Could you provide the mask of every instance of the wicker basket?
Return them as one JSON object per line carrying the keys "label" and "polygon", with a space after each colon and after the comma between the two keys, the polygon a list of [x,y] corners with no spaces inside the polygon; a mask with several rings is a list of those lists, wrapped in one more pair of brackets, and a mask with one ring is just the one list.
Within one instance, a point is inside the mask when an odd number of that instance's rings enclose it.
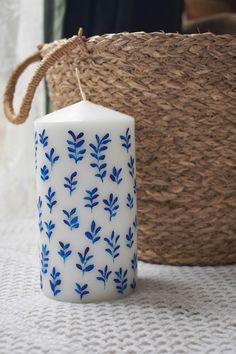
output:
{"label": "wicker basket", "polygon": [[[206,265],[223,264],[236,262],[236,74],[236,37],[228,35],[218,36],[211,34],[187,35],[156,33],[123,33],[111,35],[96,36],[86,40],[81,35],[41,46],[38,52],[19,66],[13,73],[7,86],[4,103],[6,116],[14,123],[21,123],[26,119],[36,87],[46,72],[50,98],[53,111],[80,100],[80,95],[75,75],[75,67],[79,68],[82,85],[88,99],[94,102],[134,116],[136,120],[138,195],[139,239],[139,256],[141,260],[172,264]],[[31,62],[42,59],[24,98],[19,115],[15,115],[12,105],[13,94],[16,82],[23,69]]]}

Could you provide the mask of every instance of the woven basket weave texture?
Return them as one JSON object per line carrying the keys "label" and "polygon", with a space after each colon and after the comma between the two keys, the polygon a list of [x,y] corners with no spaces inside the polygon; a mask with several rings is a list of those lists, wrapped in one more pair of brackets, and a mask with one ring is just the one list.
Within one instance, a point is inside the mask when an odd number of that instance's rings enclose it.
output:
{"label": "woven basket weave texture", "polygon": [[[55,110],[80,100],[80,95],[74,69],[79,68],[82,86],[88,99],[95,103],[103,105],[131,115],[136,119],[138,205],[139,237],[139,256],[142,260],[162,263],[199,265],[212,264],[224,264],[236,262],[236,74],[236,37],[228,35],[216,36],[211,34],[187,35],[156,33],[124,33],[92,37],[86,41],[87,53],[79,47],[74,49],[69,56],[65,56],[49,69],[47,79],[52,108]],[[43,57],[64,40],[44,45],[41,51]]]}

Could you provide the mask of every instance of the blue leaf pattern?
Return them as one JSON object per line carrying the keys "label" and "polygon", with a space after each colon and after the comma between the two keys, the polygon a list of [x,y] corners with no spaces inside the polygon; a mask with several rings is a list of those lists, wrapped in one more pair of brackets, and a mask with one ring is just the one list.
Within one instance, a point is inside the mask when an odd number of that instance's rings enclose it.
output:
{"label": "blue leaf pattern", "polygon": [[[53,296],[57,296],[64,291],[62,285],[64,272],[73,266],[73,270],[77,269],[78,281],[73,280],[72,289],[73,293],[78,295],[77,299],[84,300],[89,294],[99,290],[103,292],[114,291],[118,294],[124,294],[129,286],[130,291],[135,289],[137,279],[136,274],[138,265],[136,243],[136,236],[137,220],[134,216],[136,187],[135,164],[130,127],[117,134],[115,138],[118,143],[119,153],[126,157],[125,161],[115,160],[116,155],[111,156],[110,147],[113,143],[113,136],[108,133],[94,134],[94,139],[87,142],[86,132],[68,130],[65,149],[66,167],[66,174],[59,176],[61,185],[66,201],[60,209],[59,204],[65,201],[59,199],[54,178],[57,174],[57,162],[64,158],[61,147],[50,147],[51,140],[45,129],[40,132],[36,131],[34,137],[35,161],[35,167],[41,180],[40,191],[45,190],[38,198],[37,202],[39,231],[42,235],[42,242],[40,252],[40,286],[45,288],[46,281]],[[90,166],[95,184],[85,185],[84,189],[80,188],[79,176],[83,177],[86,164]],[[119,218],[123,213],[132,218],[125,232],[118,234]],[[82,217],[86,210],[79,212],[81,207],[87,209],[91,217],[88,224]],[[104,235],[103,220],[107,217],[111,227]],[[82,243],[77,252],[73,249],[74,243],[79,241],[78,237],[82,237]],[[56,250],[52,255],[50,247],[56,241]],[[126,179],[129,187],[123,191],[122,186]],[[63,234],[57,234],[64,223],[64,241]],[[57,208],[61,213],[61,219],[57,221]],[[78,163],[83,160],[81,167],[78,172]],[[79,229],[82,221],[82,232],[73,230]],[[39,159],[39,155],[43,157],[43,162]],[[71,204],[66,202],[71,200]],[[70,230],[75,232],[70,234]],[[124,260],[123,264],[119,263]]]}
{"label": "blue leaf pattern", "polygon": [[104,237],[104,241],[108,244],[108,248],[105,249],[105,250],[112,258],[114,264],[115,257],[116,259],[119,255],[120,244],[119,246],[118,242],[120,237],[120,235],[115,236],[115,234],[114,229],[111,234],[110,238],[106,237],[105,239]]}
{"label": "blue leaf pattern", "polygon": [[115,272],[116,278],[115,276],[114,281],[116,284],[116,289],[118,293],[123,294],[127,287],[127,273],[128,273],[127,269],[123,271],[122,268],[119,268],[119,271]]}
{"label": "blue leaf pattern", "polygon": [[130,286],[134,291],[136,287],[136,281],[134,277],[133,280],[131,284],[130,285]]}
{"label": "blue leaf pattern", "polygon": [[134,253],[133,258],[131,260],[131,267],[135,272],[137,269],[137,255],[138,254]]}
{"label": "blue leaf pattern", "polygon": [[80,271],[81,269],[83,276],[85,272],[93,271],[92,270],[94,269],[94,265],[92,264],[88,264],[88,263],[93,257],[93,255],[88,255],[90,249],[88,248],[90,247],[86,247],[86,248],[83,254],[79,252],[78,251],[78,255],[80,259],[80,263],[77,263],[76,266]]}
{"label": "blue leaf pattern", "polygon": [[35,131],[34,139],[34,143],[35,157],[35,169],[37,172],[37,157],[38,143],[38,138],[37,131]]}
{"label": "blue leaf pattern", "polygon": [[97,228],[95,221],[93,220],[91,224],[90,231],[89,233],[89,231],[85,232],[85,236],[90,240],[91,240],[93,244],[94,244],[100,240],[101,236],[99,234],[100,230],[101,232],[101,228],[99,225]]}
{"label": "blue leaf pattern", "polygon": [[120,138],[122,142],[122,146],[127,150],[127,154],[128,153],[131,146],[130,140],[131,138],[131,136],[129,132],[129,128],[128,127],[125,133],[125,135],[120,135]]}
{"label": "blue leaf pattern", "polygon": [[53,231],[55,227],[55,225],[52,221],[51,219],[49,222],[44,222],[46,229],[46,234],[50,242],[51,237],[53,233]]}
{"label": "blue leaf pattern", "polygon": [[112,271],[109,271],[107,264],[104,268],[104,270],[100,269],[98,269],[98,271],[99,275],[95,278],[99,281],[103,282],[104,286],[104,290],[106,286],[106,282],[107,283],[109,277],[112,273]]}
{"label": "blue leaf pattern", "polygon": [[88,284],[81,285],[78,283],[76,283],[76,287],[75,290],[80,296],[80,300],[82,300],[84,296],[89,294],[88,285]]}
{"label": "blue leaf pattern", "polygon": [[133,190],[136,195],[137,192],[137,185],[136,178],[134,178]]}
{"label": "blue leaf pattern", "polygon": [[126,206],[131,209],[133,208],[134,204],[134,200],[130,193],[128,193],[127,196],[127,202]]}
{"label": "blue leaf pattern", "polygon": [[107,165],[104,161],[105,159],[105,155],[103,152],[108,149],[107,144],[112,141],[109,139],[109,135],[107,132],[101,139],[98,135],[94,136],[96,137],[96,145],[92,144],[89,144],[93,152],[89,154],[94,158],[96,162],[90,163],[91,167],[96,169],[97,171],[98,172],[94,175],[99,178],[100,178],[103,183],[105,177],[107,173],[106,169]]}
{"label": "blue leaf pattern", "polygon": [[81,132],[77,135],[72,131],[71,130],[67,132],[70,136],[70,138],[71,140],[68,139],[67,141],[68,147],[67,146],[68,154],[69,158],[74,160],[75,164],[82,160],[86,151],[86,150],[83,146],[85,142],[84,138],[83,140],[84,134],[85,133]]}
{"label": "blue leaf pattern", "polygon": [[77,175],[77,172],[76,171],[72,173],[70,177],[64,177],[64,178],[66,182],[64,185],[65,188],[69,190],[70,194],[70,195],[76,190],[77,182],[78,181],[74,180]]}
{"label": "blue leaf pattern", "polygon": [[135,161],[133,157],[131,155],[130,157],[130,161],[129,159],[128,165],[129,173],[132,178],[134,178],[135,171],[134,166]]}
{"label": "blue leaf pattern", "polygon": [[51,190],[53,189],[50,187],[49,186],[48,192],[45,196],[45,197],[47,200],[47,205],[50,211],[50,215],[52,212],[52,210],[55,205],[56,205],[57,201],[55,200],[54,200],[56,192]]}
{"label": "blue leaf pattern", "polygon": [[41,177],[40,175],[41,178],[44,182],[48,180],[49,178],[49,171],[46,165],[45,165],[40,169],[41,173]]}
{"label": "blue leaf pattern", "polygon": [[76,208],[74,208],[70,211],[63,210],[63,213],[66,215],[67,219],[64,219],[63,222],[69,227],[71,231],[74,229],[80,228],[79,227],[79,219],[77,215],[76,214]]}
{"label": "blue leaf pattern", "polygon": [[59,241],[59,244],[61,248],[58,252],[58,255],[61,256],[65,264],[66,259],[71,255],[72,251],[70,249],[69,251],[70,245],[70,243],[64,244],[63,242]]}
{"label": "blue leaf pattern", "polygon": [[51,278],[50,283],[51,289],[53,293],[54,296],[58,295],[61,291],[58,287],[59,287],[61,283],[60,276],[61,273],[57,271],[55,267],[53,267],[52,272],[53,273],[50,273]]}
{"label": "blue leaf pattern", "polygon": [[55,151],[54,148],[51,148],[50,153],[45,153],[46,158],[47,158],[50,163],[51,169],[52,170],[55,163],[55,162],[59,160],[59,156],[54,156]]}
{"label": "blue leaf pattern", "polygon": [[42,132],[43,133],[39,133],[39,136],[40,142],[44,148],[48,145],[48,136],[46,134],[45,128]]}
{"label": "blue leaf pattern", "polygon": [[91,190],[86,190],[87,195],[88,196],[84,197],[84,200],[88,201],[85,205],[85,207],[90,208],[92,213],[94,207],[98,205],[100,203],[97,200],[97,199],[99,196],[100,195],[96,192],[98,192],[98,187],[97,189],[96,187]]}
{"label": "blue leaf pattern", "polygon": [[126,246],[129,248],[131,248],[134,242],[133,237],[134,235],[131,229],[131,228],[130,226],[128,233],[127,235],[126,233],[126,239],[127,241]]}
{"label": "blue leaf pattern", "polygon": [[39,195],[37,204],[38,214],[38,224],[40,233],[42,233],[43,229],[42,214],[42,200],[40,196]]}
{"label": "blue leaf pattern", "polygon": [[47,246],[46,244],[42,244],[41,255],[41,272],[44,274],[46,274],[48,270],[49,253],[49,249],[48,251]]}
{"label": "blue leaf pattern", "polygon": [[103,203],[105,204],[104,210],[109,212],[109,219],[111,222],[112,217],[114,217],[118,214],[117,213],[118,208],[119,210],[118,197],[114,197],[112,193],[111,192],[108,199],[103,199]]}
{"label": "blue leaf pattern", "polygon": [[121,179],[120,174],[122,170],[122,168],[119,169],[115,167],[113,167],[112,172],[110,175],[110,179],[118,185],[122,182],[122,177]]}

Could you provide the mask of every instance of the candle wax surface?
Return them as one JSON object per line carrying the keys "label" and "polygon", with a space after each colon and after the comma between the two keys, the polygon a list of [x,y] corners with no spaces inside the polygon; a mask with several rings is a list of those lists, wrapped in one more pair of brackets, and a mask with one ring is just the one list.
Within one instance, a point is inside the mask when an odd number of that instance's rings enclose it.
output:
{"label": "candle wax surface", "polygon": [[61,301],[84,303],[119,299],[133,292],[136,286],[137,274],[137,243],[135,154],[135,142],[134,119],[127,115],[87,101],[81,101],[46,115],[35,121],[35,159],[40,259],[41,270],[40,275],[40,282],[43,293],[50,298]]}
{"label": "candle wax surface", "polygon": [[86,100],[87,101],[81,101],[56,111],[48,114],[36,120],[39,122],[51,123],[50,122],[81,122],[86,121],[86,123],[90,122],[93,123],[102,122],[111,124],[111,117],[112,119],[112,124],[125,120],[133,121],[134,119],[132,117],[114,110],[98,105]]}

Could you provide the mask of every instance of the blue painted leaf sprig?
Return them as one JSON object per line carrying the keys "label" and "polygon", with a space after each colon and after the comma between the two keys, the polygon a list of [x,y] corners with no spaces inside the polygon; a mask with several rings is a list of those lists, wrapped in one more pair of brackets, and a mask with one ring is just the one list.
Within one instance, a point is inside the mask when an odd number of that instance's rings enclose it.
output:
{"label": "blue painted leaf sprig", "polygon": [[134,234],[131,229],[131,227],[129,227],[128,234],[126,234],[126,239],[127,241],[126,246],[129,248],[131,248],[134,242]]}
{"label": "blue painted leaf sprig", "polygon": [[84,296],[89,294],[88,285],[88,284],[81,285],[78,283],[76,283],[76,287],[75,290],[80,296],[80,300],[82,300]]}
{"label": "blue painted leaf sprig", "polygon": [[129,175],[132,177],[133,181],[133,190],[136,195],[137,189],[137,184],[135,176],[135,160],[131,155],[130,158],[127,165],[128,165]]}
{"label": "blue painted leaf sprig", "polygon": [[45,196],[47,200],[47,205],[50,211],[50,215],[52,212],[53,207],[57,204],[57,201],[55,199],[56,192],[51,190],[53,189],[50,187],[48,188],[48,192]]}
{"label": "blue painted leaf sprig", "polygon": [[75,229],[79,228],[80,224],[79,223],[79,219],[77,215],[76,214],[76,208],[74,208],[70,211],[63,210],[63,213],[66,215],[67,219],[64,219],[63,222],[69,227],[71,231],[74,229]]}
{"label": "blue painted leaf sprig", "polygon": [[35,158],[35,169],[37,172],[37,159],[38,143],[38,135],[36,130],[35,132],[34,138],[34,142]]}
{"label": "blue painted leaf sprig", "polygon": [[44,222],[46,229],[46,234],[50,242],[51,237],[53,233],[53,231],[55,227],[55,225],[52,221],[51,219],[49,222]]}
{"label": "blue painted leaf sprig", "polygon": [[134,178],[135,171],[134,166],[135,161],[133,157],[131,155],[130,158],[128,162],[128,167],[130,176],[133,178]]}
{"label": "blue painted leaf sprig", "polygon": [[42,200],[40,196],[39,195],[37,204],[38,214],[38,224],[40,233],[42,233],[43,229],[42,214]]}
{"label": "blue painted leaf sprig", "polygon": [[131,267],[135,272],[137,268],[137,263],[138,265],[137,260],[137,255],[138,254],[134,253],[133,258],[131,260]]}
{"label": "blue painted leaf sprig", "polygon": [[100,240],[101,236],[99,236],[99,232],[101,231],[101,227],[100,226],[96,226],[96,224],[94,220],[93,220],[91,224],[90,231],[85,232],[85,236],[90,240],[91,240],[93,244],[94,244]]}
{"label": "blue painted leaf sprig", "polygon": [[119,169],[114,166],[112,170],[112,173],[110,175],[110,179],[118,185],[122,182],[123,179],[120,176],[120,174],[122,170],[122,168]]}
{"label": "blue painted leaf sprig", "polygon": [[41,272],[44,274],[46,274],[48,270],[48,266],[49,256],[50,251],[47,249],[47,245],[46,244],[42,244],[41,255]]}
{"label": "blue painted leaf sprig", "polygon": [[49,179],[49,170],[46,165],[42,165],[44,166],[41,168],[40,167],[41,176],[40,174],[41,179],[45,182]]}
{"label": "blue painted leaf sprig", "polygon": [[54,148],[51,148],[50,152],[48,154],[46,151],[45,155],[49,162],[50,162],[51,169],[52,171],[54,164],[57,163],[55,162],[59,160],[59,155],[55,156],[54,155],[55,151]]}
{"label": "blue painted leaf sprig", "polygon": [[131,209],[133,208],[134,204],[134,199],[129,192],[127,195],[127,201],[126,206]]}
{"label": "blue painted leaf sprig", "polygon": [[76,171],[72,173],[70,177],[64,177],[64,178],[66,182],[64,185],[65,188],[69,190],[70,195],[76,190],[77,182],[77,180],[75,180],[76,175],[77,177],[77,173]]}
{"label": "blue painted leaf sprig", "polygon": [[99,276],[96,277],[97,280],[103,282],[104,286],[104,290],[106,286],[106,284],[107,282],[110,275],[111,275],[112,271],[108,270],[108,266],[106,265],[102,271],[102,269],[98,269]]}
{"label": "blue painted leaf sprig", "polygon": [[133,190],[136,195],[137,192],[137,181],[135,177],[134,179]]}
{"label": "blue painted leaf sprig", "polygon": [[108,248],[105,249],[105,250],[112,258],[114,264],[115,257],[116,259],[119,255],[119,253],[120,245],[118,243],[120,236],[121,235],[116,235],[115,237],[115,233],[113,229],[109,239],[108,237],[104,238],[104,241],[108,244]]}
{"label": "blue painted leaf sprig", "polygon": [[78,251],[78,255],[80,259],[80,263],[77,263],[76,266],[80,271],[81,269],[83,276],[85,272],[88,272],[94,269],[94,264],[88,264],[88,263],[93,257],[93,255],[88,255],[90,248],[88,247],[86,247],[83,254],[79,252]]}
{"label": "blue painted leaf sprig", "polygon": [[131,138],[131,136],[129,132],[129,128],[128,127],[125,133],[125,135],[120,135],[120,139],[122,140],[122,146],[127,150],[127,154],[128,153],[131,146],[130,140]]}
{"label": "blue painted leaf sprig", "polygon": [[127,287],[127,281],[128,281],[127,277],[127,273],[128,273],[127,269],[123,271],[121,267],[120,266],[119,271],[115,272],[116,278],[115,276],[114,281],[116,284],[116,288],[118,293],[123,294]]}
{"label": "blue painted leaf sprig", "polygon": [[111,219],[117,215],[117,210],[119,209],[118,198],[117,196],[115,197],[114,198],[113,193],[111,193],[108,199],[103,199],[103,203],[105,204],[104,210],[108,212],[109,214],[109,219],[111,222]]}
{"label": "blue painted leaf sprig", "polygon": [[68,133],[70,136],[71,137],[67,140],[68,148],[67,146],[68,154],[69,158],[74,160],[75,164],[82,160],[86,151],[86,150],[83,146],[85,142],[84,138],[83,140],[84,134],[83,132],[80,132],[77,136],[73,131],[69,130]]}
{"label": "blue painted leaf sprig", "polygon": [[86,190],[87,195],[88,196],[84,197],[84,200],[88,201],[85,205],[85,207],[90,208],[92,213],[94,207],[98,205],[100,203],[97,200],[97,199],[99,196],[100,195],[96,192],[98,192],[98,187],[97,189],[96,187],[91,190]]}
{"label": "blue painted leaf sprig", "polygon": [[53,293],[54,296],[58,295],[61,291],[59,288],[59,286],[61,283],[60,275],[61,273],[57,271],[55,267],[53,267],[52,272],[53,273],[50,273],[51,278],[50,283],[51,289]]}
{"label": "blue painted leaf sprig", "polygon": [[65,264],[66,259],[71,255],[72,251],[68,249],[70,248],[70,243],[64,244],[63,242],[59,241],[59,244],[61,248],[58,252],[58,253],[62,258]]}
{"label": "blue painted leaf sprig", "polygon": [[47,147],[48,143],[48,136],[46,134],[45,128],[42,132],[43,133],[39,133],[40,144],[41,143],[43,147],[43,148]]}
{"label": "blue painted leaf sprig", "polygon": [[104,161],[105,160],[105,156],[104,151],[108,148],[107,144],[112,141],[109,138],[109,133],[107,133],[101,138],[96,134],[95,139],[96,137],[96,144],[89,144],[93,151],[93,152],[89,154],[94,158],[96,162],[90,163],[91,167],[96,169],[97,171],[98,172],[94,175],[99,178],[100,178],[103,183],[105,177],[107,173],[106,169],[107,165]]}
{"label": "blue painted leaf sprig", "polygon": [[135,289],[137,284],[136,283],[135,277],[134,279],[133,277],[132,284],[131,282],[130,286],[134,291]]}

